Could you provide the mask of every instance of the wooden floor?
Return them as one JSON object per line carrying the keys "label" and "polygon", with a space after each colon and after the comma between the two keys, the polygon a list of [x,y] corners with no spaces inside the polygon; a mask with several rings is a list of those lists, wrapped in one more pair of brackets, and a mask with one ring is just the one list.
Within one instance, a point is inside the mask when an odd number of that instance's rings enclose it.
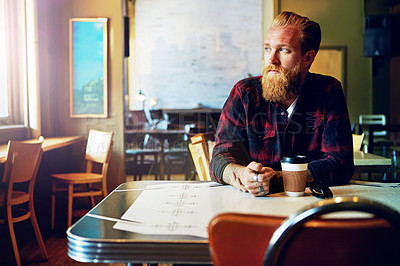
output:
{"label": "wooden floor", "polygon": [[[65,224],[58,222],[54,231],[49,230],[41,232],[44,240],[48,256],[48,261],[44,261],[41,257],[30,220],[28,220],[15,224],[15,230],[21,259],[23,265],[38,266],[43,265],[47,266],[60,265],[83,265],[87,266],[94,265],[100,266],[111,265],[127,265],[125,264],[120,264],[102,263],[98,264],[92,263],[80,263],[68,257],[67,250],[66,223]],[[10,241],[9,234],[4,225],[0,225],[0,265],[15,265],[14,256]],[[56,217],[56,221],[66,221],[66,215],[60,217]],[[173,176],[171,180],[181,180],[185,178],[182,176]],[[144,176],[142,180],[155,179],[150,177]],[[128,181],[134,179],[131,177],[127,177]],[[78,217],[75,217],[75,222]]]}
{"label": "wooden floor", "polygon": [[[67,252],[67,240],[65,232],[54,232],[48,237],[44,239],[49,261],[44,261],[41,257],[40,251],[38,250],[38,246],[34,237],[34,233],[29,221],[25,221],[15,225],[15,229],[17,236],[18,245],[23,266],[24,265],[29,265],[34,266],[44,265],[48,266],[53,265],[126,265],[124,264],[104,264],[80,263],[68,257]],[[0,237],[1,237],[0,246],[0,259],[1,257],[0,265],[15,265],[13,252],[11,246],[8,233],[3,225],[2,227]]]}

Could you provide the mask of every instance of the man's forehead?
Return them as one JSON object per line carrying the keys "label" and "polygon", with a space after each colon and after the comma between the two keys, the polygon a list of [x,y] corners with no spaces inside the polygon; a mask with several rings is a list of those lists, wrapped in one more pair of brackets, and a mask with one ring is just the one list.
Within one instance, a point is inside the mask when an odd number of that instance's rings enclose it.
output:
{"label": "man's forehead", "polygon": [[285,27],[272,27],[268,32],[265,38],[264,44],[271,45],[285,45],[294,47],[299,46],[300,46],[300,32],[298,28],[299,27],[292,26],[289,26]]}

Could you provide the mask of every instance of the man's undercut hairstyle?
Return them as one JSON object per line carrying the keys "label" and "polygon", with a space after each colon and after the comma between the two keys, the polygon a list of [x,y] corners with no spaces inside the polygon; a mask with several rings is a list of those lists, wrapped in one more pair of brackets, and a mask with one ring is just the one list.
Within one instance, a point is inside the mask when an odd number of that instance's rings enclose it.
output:
{"label": "man's undercut hairstyle", "polygon": [[310,50],[315,50],[316,55],[320,47],[321,39],[321,30],[319,24],[316,22],[312,21],[308,18],[289,11],[284,11],[275,18],[272,23],[271,28],[283,28],[293,26],[298,27],[300,31],[300,41],[303,55]]}

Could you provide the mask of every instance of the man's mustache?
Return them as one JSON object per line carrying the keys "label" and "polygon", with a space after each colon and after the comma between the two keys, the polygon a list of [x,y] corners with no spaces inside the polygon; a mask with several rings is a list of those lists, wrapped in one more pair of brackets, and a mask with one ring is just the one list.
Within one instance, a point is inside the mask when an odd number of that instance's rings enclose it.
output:
{"label": "man's mustache", "polygon": [[280,73],[284,73],[283,68],[279,66],[273,65],[267,65],[264,70],[267,72],[272,70],[275,71],[279,71]]}

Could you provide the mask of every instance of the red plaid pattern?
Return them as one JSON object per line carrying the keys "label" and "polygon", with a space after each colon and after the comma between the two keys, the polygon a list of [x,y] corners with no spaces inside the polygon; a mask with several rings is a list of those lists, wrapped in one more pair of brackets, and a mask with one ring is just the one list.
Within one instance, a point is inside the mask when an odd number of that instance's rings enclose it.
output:
{"label": "red plaid pattern", "polygon": [[223,108],[217,131],[216,141],[210,166],[210,170],[214,179],[222,184],[222,175],[225,168],[229,163],[237,163],[245,166],[252,160],[281,171],[280,162],[281,157],[287,155],[306,155],[309,160],[309,169],[315,180],[321,180],[328,185],[336,185],[348,183],[354,171],[352,137],[348,112],[344,95],[340,82],[332,77],[308,73],[293,113],[289,120],[286,110],[275,104],[266,101],[262,96],[261,76],[247,78],[240,81],[234,86]]}

